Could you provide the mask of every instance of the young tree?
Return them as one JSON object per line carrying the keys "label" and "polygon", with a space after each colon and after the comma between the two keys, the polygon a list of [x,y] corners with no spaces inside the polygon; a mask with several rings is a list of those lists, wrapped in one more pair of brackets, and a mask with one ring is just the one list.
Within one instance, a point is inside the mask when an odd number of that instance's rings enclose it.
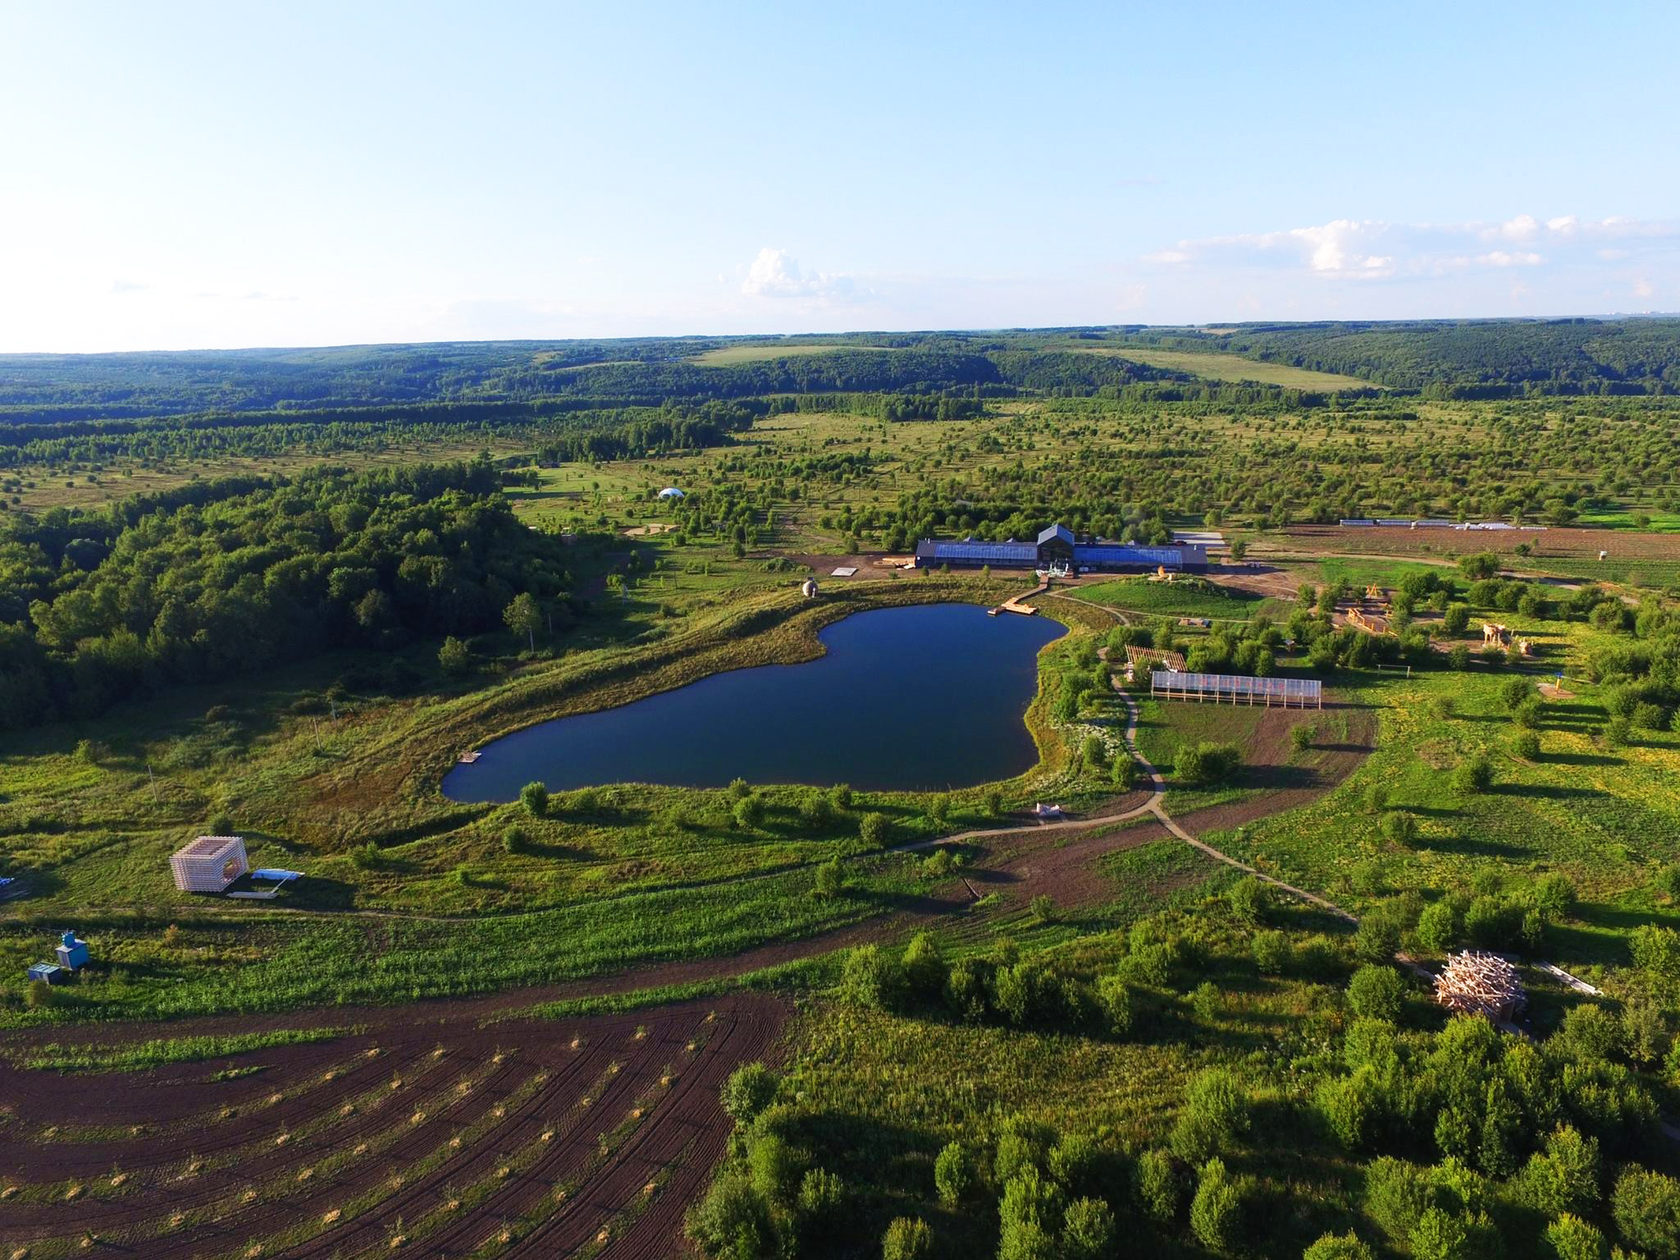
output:
{"label": "young tree", "polygon": [[530,649],[534,652],[534,632],[542,623],[542,614],[533,596],[528,592],[521,592],[504,609],[503,618],[506,625],[515,634],[523,633],[527,635]]}
{"label": "young tree", "polygon": [[448,636],[444,640],[437,657],[439,666],[445,673],[454,676],[464,675],[471,669],[471,654],[466,644],[461,640],[453,636]]}
{"label": "young tree", "polygon": [[1356,1016],[1374,1018],[1392,1022],[1398,1019],[1403,1006],[1405,995],[1405,983],[1392,967],[1378,964],[1363,966],[1356,971],[1349,982],[1347,997],[1349,1010]]}
{"label": "young tree", "polygon": [[844,888],[844,878],[840,860],[836,857],[819,864],[816,870],[815,881],[815,894],[823,898],[832,898],[838,896]]}
{"label": "young tree", "polygon": [[754,1061],[738,1066],[727,1079],[721,1093],[721,1100],[725,1111],[738,1126],[747,1126],[773,1101],[780,1086],[780,1077],[762,1062]]}
{"label": "young tree", "polygon": [[765,807],[762,799],[754,794],[737,799],[733,811],[733,817],[736,825],[744,829],[755,829],[762,825],[765,817]]}
{"label": "young tree", "polygon": [[1160,1224],[1170,1224],[1178,1219],[1184,1203],[1184,1188],[1183,1181],[1171,1155],[1166,1150],[1152,1149],[1143,1152],[1138,1158],[1135,1168],[1135,1188],[1138,1201],[1145,1215]]}
{"label": "young tree", "polygon": [[948,1208],[958,1208],[977,1185],[978,1173],[973,1156],[960,1142],[954,1141],[943,1147],[935,1163],[935,1186],[941,1203]]}
{"label": "young tree", "polygon": [[934,1253],[934,1235],[927,1223],[919,1218],[898,1217],[891,1222],[883,1238],[882,1251],[882,1260],[928,1260]]}
{"label": "young tree", "polygon": [[1680,1183],[1668,1176],[1630,1164],[1616,1181],[1612,1195],[1612,1216],[1619,1231],[1629,1244],[1654,1256],[1672,1257],[1680,1254]]}
{"label": "young tree", "polygon": [[885,815],[878,813],[866,813],[859,819],[859,836],[865,846],[872,848],[884,847],[887,842],[890,831],[890,821]]}
{"label": "young tree", "polygon": [[533,817],[542,818],[548,814],[550,806],[550,795],[545,785],[539,781],[534,781],[521,788],[520,801],[527,813]]}
{"label": "young tree", "polygon": [[1327,1234],[1321,1236],[1303,1252],[1302,1260],[1375,1260],[1375,1254],[1369,1245],[1360,1240],[1351,1229],[1346,1235]]}
{"label": "young tree", "polygon": [[1222,1160],[1216,1157],[1208,1160],[1201,1170],[1196,1194],[1191,1204],[1190,1221],[1192,1231],[1200,1242],[1217,1255],[1227,1256],[1236,1254],[1245,1242],[1247,1207],[1254,1185],[1252,1178],[1230,1176]]}

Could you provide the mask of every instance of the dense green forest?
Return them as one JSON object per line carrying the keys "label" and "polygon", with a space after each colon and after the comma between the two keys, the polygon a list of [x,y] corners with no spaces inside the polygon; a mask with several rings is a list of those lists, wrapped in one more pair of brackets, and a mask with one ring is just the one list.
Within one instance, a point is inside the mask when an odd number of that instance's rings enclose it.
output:
{"label": "dense green forest", "polygon": [[1241,325],[1218,334],[1196,329],[1129,329],[1134,344],[1231,352],[1260,360],[1362,377],[1385,386],[1441,398],[1492,399],[1537,394],[1661,394],[1680,390],[1680,320],[1655,318],[1609,320],[1575,319],[1544,321],[1517,320],[1366,322]]}
{"label": "dense green forest", "polygon": [[560,540],[521,525],[500,493],[498,472],[484,458],[469,464],[409,467],[354,476],[325,468],[290,481],[250,479],[197,483],[170,494],[123,501],[95,513],[56,509],[35,519],[18,518],[0,543],[0,725],[17,726],[56,716],[85,716],[172,684],[224,678],[342,645],[393,646],[412,635],[461,635],[501,626],[507,606],[522,594],[550,604],[570,588]]}

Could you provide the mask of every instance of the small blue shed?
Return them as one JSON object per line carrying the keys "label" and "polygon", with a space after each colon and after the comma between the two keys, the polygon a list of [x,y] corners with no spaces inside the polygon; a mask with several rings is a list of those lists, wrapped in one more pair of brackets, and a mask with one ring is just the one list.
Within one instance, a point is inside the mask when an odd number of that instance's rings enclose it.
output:
{"label": "small blue shed", "polygon": [[49,985],[63,983],[69,974],[65,969],[56,964],[50,963],[38,963],[28,967],[27,974],[29,982],[44,981]]}
{"label": "small blue shed", "polygon": [[86,942],[76,937],[74,931],[65,931],[62,935],[61,942],[55,951],[61,966],[72,972],[87,964],[90,960],[89,950]]}

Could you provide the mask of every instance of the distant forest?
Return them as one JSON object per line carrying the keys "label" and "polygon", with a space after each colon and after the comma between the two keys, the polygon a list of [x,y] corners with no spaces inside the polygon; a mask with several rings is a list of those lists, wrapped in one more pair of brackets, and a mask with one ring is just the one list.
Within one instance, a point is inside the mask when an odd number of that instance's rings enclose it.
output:
{"label": "distant forest", "polygon": [[[1051,395],[1249,402],[1251,397],[1226,397],[1234,388],[1310,405],[1323,399],[1266,386],[1224,386],[1125,359],[1126,346],[1215,351],[1361,378],[1382,389],[1439,398],[1495,398],[1533,395],[1660,394],[1680,391],[1680,318],[1516,320],[1241,325],[1220,329],[1125,327],[993,332],[870,333],[800,338],[652,338],[591,341],[446,343],[289,350],[0,356],[0,445],[19,443],[22,425],[268,412],[272,419],[349,420],[393,410],[391,418],[475,420],[524,414],[818,394],[948,395],[972,399]],[[699,358],[712,350],[740,355],[711,363]]]}
{"label": "distant forest", "polygon": [[1194,329],[1135,329],[1128,338],[1132,344],[1191,350],[1219,350],[1264,361],[1361,377],[1386,387],[1444,399],[1493,399],[1539,395],[1627,395],[1680,393],[1680,318],[1634,318],[1614,320],[1575,319],[1548,321],[1509,320],[1275,324],[1243,325],[1216,333]]}

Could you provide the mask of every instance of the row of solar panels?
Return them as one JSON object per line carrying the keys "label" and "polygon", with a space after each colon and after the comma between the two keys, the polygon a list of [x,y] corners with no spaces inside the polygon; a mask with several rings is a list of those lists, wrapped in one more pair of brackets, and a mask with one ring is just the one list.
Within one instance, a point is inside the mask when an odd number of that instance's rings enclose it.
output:
{"label": "row of solar panels", "polygon": [[1321,698],[1322,681],[1314,678],[1286,677],[1260,677],[1165,671],[1154,671],[1151,676],[1153,689],[1198,694],[1219,694],[1314,700]]}

